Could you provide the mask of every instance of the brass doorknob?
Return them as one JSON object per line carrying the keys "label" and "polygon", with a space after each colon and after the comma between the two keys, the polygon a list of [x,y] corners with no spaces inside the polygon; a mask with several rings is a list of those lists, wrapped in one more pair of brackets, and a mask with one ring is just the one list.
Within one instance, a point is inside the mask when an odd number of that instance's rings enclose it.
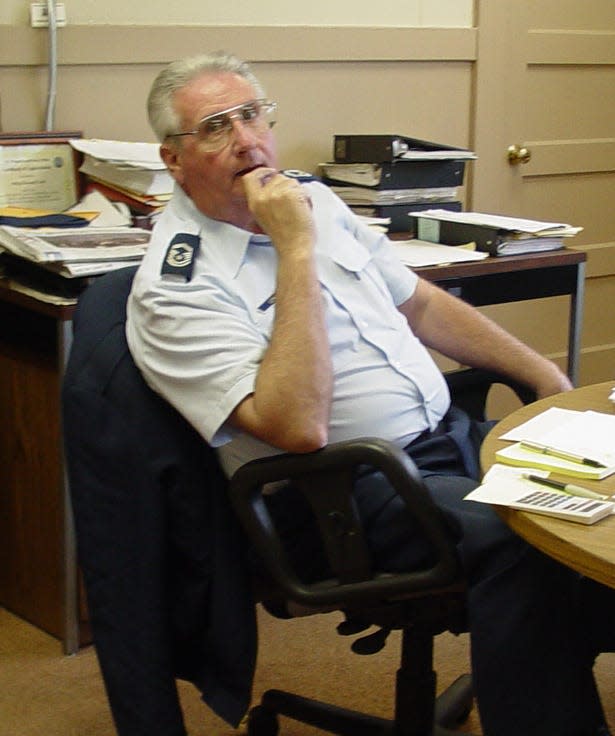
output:
{"label": "brass doorknob", "polygon": [[531,158],[531,151],[526,147],[513,144],[508,147],[507,152],[507,159],[511,165],[525,164],[529,162]]}

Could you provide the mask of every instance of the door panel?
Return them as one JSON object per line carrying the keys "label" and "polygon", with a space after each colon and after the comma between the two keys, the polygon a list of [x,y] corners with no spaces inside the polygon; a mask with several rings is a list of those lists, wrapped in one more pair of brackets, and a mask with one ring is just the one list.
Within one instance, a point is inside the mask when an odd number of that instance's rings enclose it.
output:
{"label": "door panel", "polygon": [[[479,51],[476,71],[475,124],[475,147],[479,158],[474,170],[472,205],[474,209],[499,210],[522,216],[536,216],[534,202],[536,187],[550,189],[558,178],[565,177],[564,187],[558,180],[558,197],[567,186],[578,195],[579,187],[591,187],[591,175],[598,174],[597,184],[615,197],[615,180],[601,175],[615,170],[615,2],[600,0],[588,0],[582,4],[547,0],[523,0],[513,3],[495,3],[483,0],[478,5]],[[592,220],[585,215],[585,206],[591,207],[590,199],[577,197],[567,219],[585,227]],[[511,166],[507,160],[507,149],[512,143],[531,149],[531,161]],[[541,219],[554,219],[544,199],[541,203]],[[586,233],[574,242],[591,242]],[[550,30],[548,23],[557,24],[557,30]],[[554,197],[551,205],[557,212],[557,202]]]}
{"label": "door panel", "polygon": [[[522,0],[512,3],[477,0],[478,54],[475,82],[473,145],[479,158],[473,166],[468,209],[570,223],[585,228],[569,245],[588,250],[588,278],[586,284],[586,316],[601,313],[607,318],[600,331],[584,329],[581,364],[581,383],[614,378],[615,366],[615,3],[611,0]],[[512,143],[531,152],[530,162],[509,164],[507,149]],[[542,312],[538,313],[546,333],[553,327],[552,318],[566,320],[565,310],[559,317]],[[529,306],[516,317],[521,333],[523,320],[532,319]],[[542,351],[559,358],[559,351],[545,345]],[[599,268],[592,268],[593,258],[599,258]]]}

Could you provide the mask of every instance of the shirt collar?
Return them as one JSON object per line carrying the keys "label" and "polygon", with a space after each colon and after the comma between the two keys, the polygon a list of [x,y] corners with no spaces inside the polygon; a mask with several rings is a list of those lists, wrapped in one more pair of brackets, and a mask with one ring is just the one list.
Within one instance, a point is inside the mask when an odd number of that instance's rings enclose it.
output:
{"label": "shirt collar", "polygon": [[270,245],[272,240],[265,234],[255,234],[226,222],[220,221],[209,217],[198,210],[194,203],[179,186],[175,186],[174,198],[175,210],[178,217],[191,223],[193,228],[201,237],[202,247],[208,250],[208,254],[215,257],[218,262],[226,268],[232,278],[236,277],[245,259],[247,251],[249,245]]}

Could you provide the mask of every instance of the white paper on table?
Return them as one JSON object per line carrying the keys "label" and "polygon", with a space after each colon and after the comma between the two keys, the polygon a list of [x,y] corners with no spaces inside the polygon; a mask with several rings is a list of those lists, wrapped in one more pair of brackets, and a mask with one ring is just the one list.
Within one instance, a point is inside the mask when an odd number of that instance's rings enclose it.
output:
{"label": "white paper on table", "polygon": [[527,480],[523,478],[523,474],[531,474],[541,477],[548,477],[549,472],[537,469],[507,466],[495,463],[485,474],[482,484],[465,496],[463,500],[470,500],[498,505],[506,505],[526,495],[531,487]]}
{"label": "white paper on table", "polygon": [[608,467],[615,467],[615,415],[592,411],[577,411],[552,407],[504,434],[499,438],[519,442],[527,441],[596,460]]}
{"label": "white paper on table", "polygon": [[400,261],[406,265],[413,267],[417,267],[446,264],[456,262],[478,261],[488,257],[489,253],[466,248],[462,246],[450,246],[414,239],[404,241],[391,241],[392,247]]}
{"label": "white paper on table", "polygon": [[595,459],[610,467],[615,466],[615,415],[590,410],[579,413],[569,421],[553,429],[544,437],[543,442],[547,445]]}
{"label": "white paper on table", "polygon": [[515,442],[524,441],[530,441],[540,443],[544,443],[545,436],[565,423],[569,421],[582,412],[554,407],[551,407],[500,436],[500,439],[510,440]]}

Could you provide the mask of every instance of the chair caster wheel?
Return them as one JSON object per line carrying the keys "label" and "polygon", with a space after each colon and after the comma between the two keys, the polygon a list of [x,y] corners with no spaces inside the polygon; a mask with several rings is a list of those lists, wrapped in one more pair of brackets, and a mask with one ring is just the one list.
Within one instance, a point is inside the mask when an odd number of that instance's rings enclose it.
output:
{"label": "chair caster wheel", "polygon": [[277,736],[279,729],[278,719],[276,713],[261,705],[252,708],[249,712],[247,726],[247,732],[248,736]]}

